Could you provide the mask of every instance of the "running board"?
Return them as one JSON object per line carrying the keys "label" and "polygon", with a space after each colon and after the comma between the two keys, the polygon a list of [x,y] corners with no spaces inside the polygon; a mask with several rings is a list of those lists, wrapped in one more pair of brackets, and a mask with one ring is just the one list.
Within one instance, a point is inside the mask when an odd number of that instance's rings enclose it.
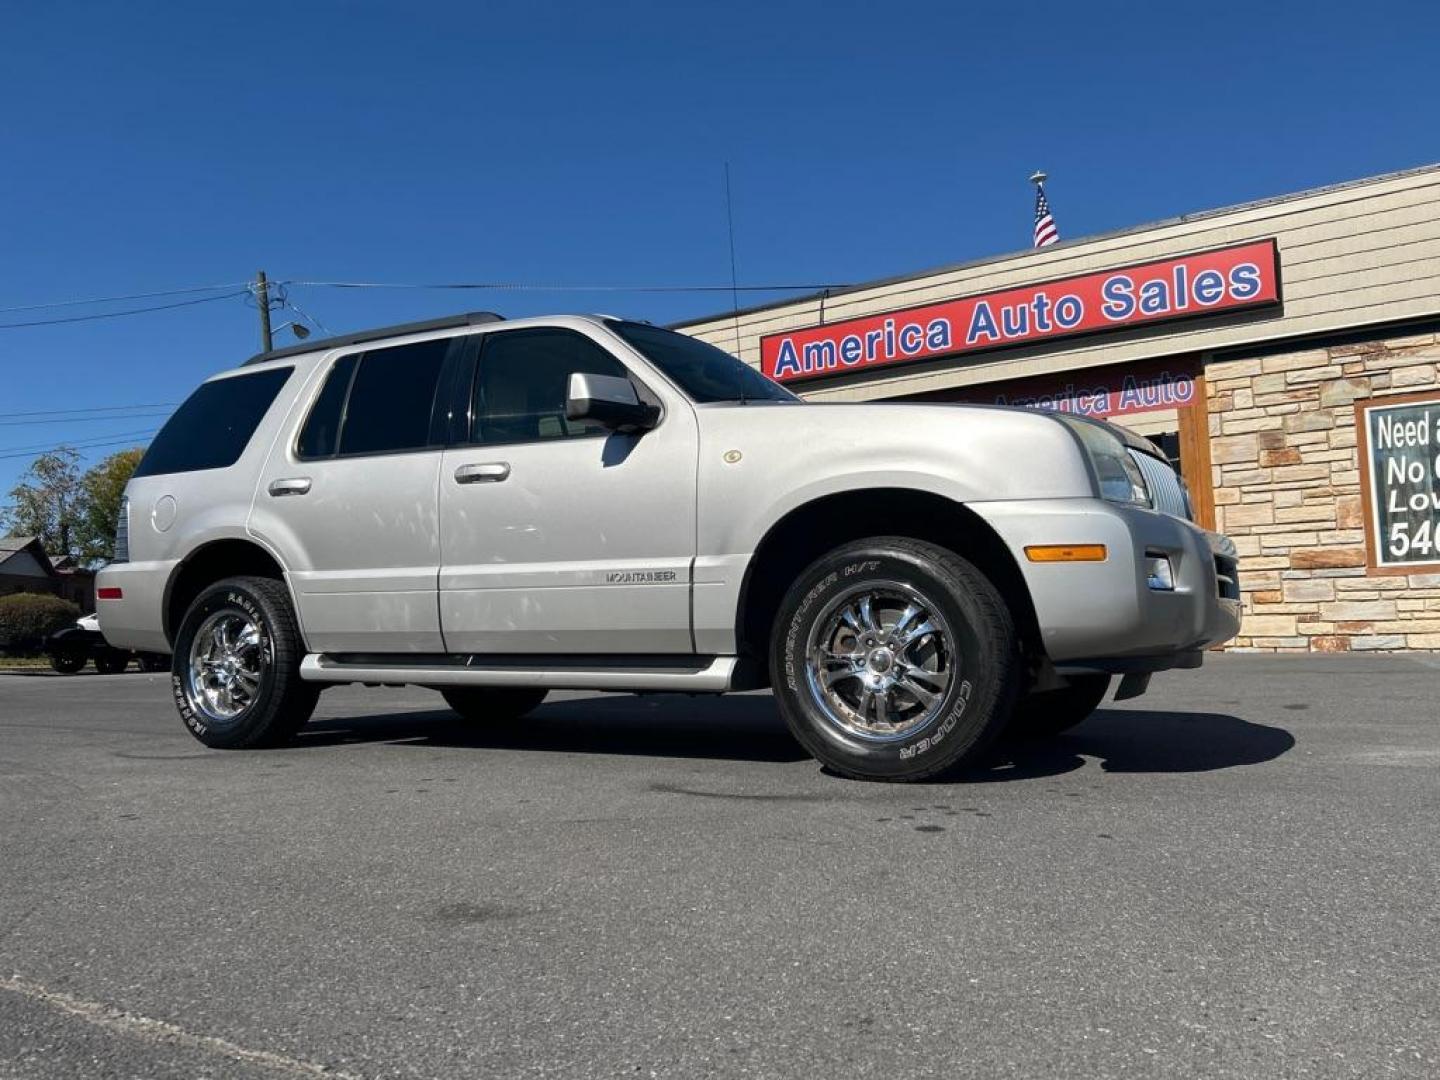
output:
{"label": "running board", "polygon": [[735,677],[739,659],[732,656],[702,657],[633,657],[634,667],[616,663],[620,658],[592,658],[599,663],[576,663],[574,658],[556,657],[548,664],[535,657],[516,658],[517,662],[501,657],[410,657],[399,655],[349,658],[323,654],[308,654],[300,665],[300,677],[306,681],[334,683],[387,683],[438,686],[463,685],[618,691],[720,692],[738,688]]}

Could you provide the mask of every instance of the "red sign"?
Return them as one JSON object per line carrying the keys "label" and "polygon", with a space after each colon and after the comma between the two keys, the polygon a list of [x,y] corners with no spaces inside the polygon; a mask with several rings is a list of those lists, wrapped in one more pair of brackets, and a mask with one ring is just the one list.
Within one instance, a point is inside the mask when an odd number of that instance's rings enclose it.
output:
{"label": "red sign", "polygon": [[1280,300],[1279,259],[1274,239],[946,301],[765,336],[761,341],[763,373],[781,382],[847,374],[874,367],[908,363],[1009,346],[1274,304]]}

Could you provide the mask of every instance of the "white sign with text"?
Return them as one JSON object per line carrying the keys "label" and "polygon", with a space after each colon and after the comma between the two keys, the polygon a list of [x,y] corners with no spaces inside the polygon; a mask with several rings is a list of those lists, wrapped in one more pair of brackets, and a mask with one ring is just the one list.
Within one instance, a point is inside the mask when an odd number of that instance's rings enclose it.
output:
{"label": "white sign with text", "polygon": [[1368,459],[1361,464],[1368,472],[1374,564],[1381,567],[1440,564],[1440,394],[1433,400],[1386,404],[1382,401],[1361,405]]}

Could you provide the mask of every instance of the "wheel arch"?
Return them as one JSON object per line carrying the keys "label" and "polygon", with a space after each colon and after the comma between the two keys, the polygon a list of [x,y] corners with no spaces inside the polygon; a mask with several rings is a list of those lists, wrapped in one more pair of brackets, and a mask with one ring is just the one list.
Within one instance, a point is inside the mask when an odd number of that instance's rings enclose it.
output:
{"label": "wheel arch", "polygon": [[909,488],[871,488],[826,494],[790,510],[769,528],[749,560],[742,580],[735,627],[738,652],[765,667],[774,620],[788,586],[801,571],[826,552],[848,542],[870,536],[898,536],[935,543],[969,560],[995,585],[1007,603],[1027,654],[1038,657],[1044,650],[1033,602],[1022,573],[1005,543],[983,517],[968,506],[932,492]]}
{"label": "wheel arch", "polygon": [[[172,647],[181,622],[191,603],[209,585],[225,578],[244,575],[268,578],[288,584],[283,566],[271,551],[252,539],[224,538],[210,541],[196,548],[173,571],[166,586],[163,603],[165,637]],[[291,594],[292,609],[298,611]]]}

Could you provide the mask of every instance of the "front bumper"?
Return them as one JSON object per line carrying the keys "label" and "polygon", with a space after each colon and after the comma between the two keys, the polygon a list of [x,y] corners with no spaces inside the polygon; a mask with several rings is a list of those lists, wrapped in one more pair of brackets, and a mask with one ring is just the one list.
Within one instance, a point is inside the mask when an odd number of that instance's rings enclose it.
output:
{"label": "front bumper", "polygon": [[[1006,542],[1027,584],[1047,657],[1061,670],[1136,673],[1199,665],[1202,651],[1228,640],[1240,632],[1241,610],[1233,544],[1223,536],[1202,529],[1185,520],[1152,511],[1087,498],[972,504]],[[1104,544],[1107,558],[1102,562],[1032,563],[1024,555],[1027,545]],[[1174,578],[1174,589],[1152,589],[1147,583],[1147,557],[1160,554],[1169,560]]]}

